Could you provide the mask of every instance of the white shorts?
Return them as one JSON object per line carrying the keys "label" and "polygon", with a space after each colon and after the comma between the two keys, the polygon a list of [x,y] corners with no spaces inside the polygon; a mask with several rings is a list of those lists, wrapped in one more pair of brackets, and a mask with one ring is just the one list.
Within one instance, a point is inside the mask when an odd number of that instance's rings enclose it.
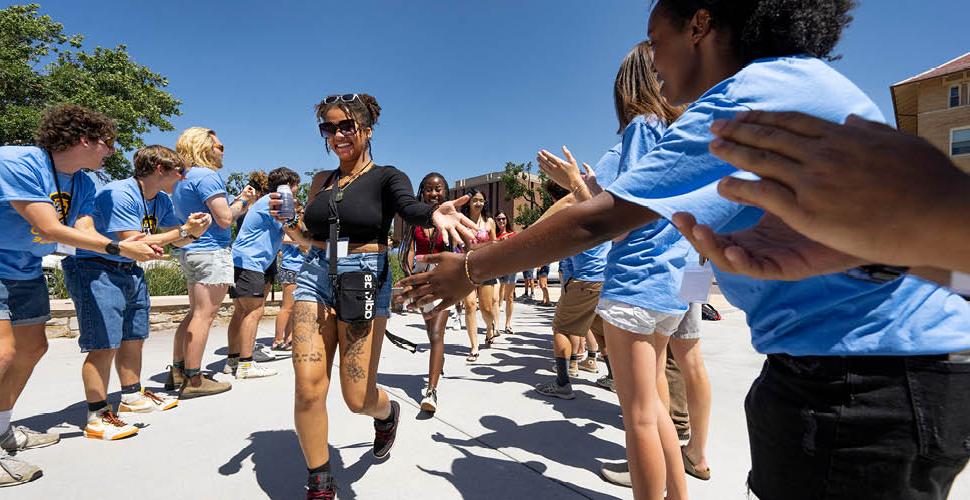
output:
{"label": "white shorts", "polygon": [[609,299],[600,299],[596,311],[603,320],[618,328],[634,333],[644,335],[650,335],[656,333],[679,339],[700,339],[701,304],[691,304],[686,314],[680,315],[660,312]]}

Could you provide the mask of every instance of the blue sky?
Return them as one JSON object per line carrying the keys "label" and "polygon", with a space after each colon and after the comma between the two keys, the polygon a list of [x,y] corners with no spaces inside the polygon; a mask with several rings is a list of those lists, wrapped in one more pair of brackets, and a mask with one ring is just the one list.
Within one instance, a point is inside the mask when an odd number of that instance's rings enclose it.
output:
{"label": "blue sky", "polygon": [[[65,25],[65,32],[85,34],[85,48],[126,44],[132,58],[169,78],[169,91],[183,101],[182,115],[171,119],[178,131],[148,134],[147,142],[173,146],[179,130],[196,124],[216,129],[226,146],[227,172],[288,166],[298,171],[335,167],[335,157],[326,155],[311,109],[326,94],[360,91],[374,94],[384,109],[373,143],[376,162],[396,165],[416,180],[431,169],[443,172],[450,180],[502,169],[506,161],[533,161],[537,150],[568,144],[579,159],[592,163],[616,141],[611,87],[619,62],[629,48],[644,37],[650,2],[646,0],[358,0],[341,2],[251,1],[101,1],[41,1],[41,11]],[[969,51],[965,0],[862,0],[838,50],[844,57],[833,65],[869,94],[892,122],[889,85]]]}

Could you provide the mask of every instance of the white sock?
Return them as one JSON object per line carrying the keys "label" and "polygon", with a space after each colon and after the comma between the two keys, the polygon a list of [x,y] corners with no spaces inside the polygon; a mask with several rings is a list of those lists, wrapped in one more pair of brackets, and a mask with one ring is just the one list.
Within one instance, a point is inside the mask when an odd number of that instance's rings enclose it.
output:
{"label": "white sock", "polygon": [[4,434],[9,429],[11,421],[12,415],[12,410],[8,410],[4,411],[0,411],[0,435]]}

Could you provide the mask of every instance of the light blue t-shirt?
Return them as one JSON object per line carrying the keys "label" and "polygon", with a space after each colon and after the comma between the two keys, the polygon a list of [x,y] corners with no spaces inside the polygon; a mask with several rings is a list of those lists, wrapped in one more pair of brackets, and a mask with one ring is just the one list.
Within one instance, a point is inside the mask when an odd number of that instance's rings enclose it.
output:
{"label": "light blue t-shirt", "polygon": [[[719,287],[731,303],[745,311],[755,349],[762,353],[785,353],[793,355],[903,355],[939,354],[970,349],[970,307],[963,299],[944,288],[910,276],[881,284],[855,279],[844,273],[830,274],[793,282],[765,281],[715,270]],[[688,211],[720,233],[751,227],[763,215],[759,209],[738,205],[717,196],[716,181],[728,175],[739,175],[737,170],[709,153],[708,146],[713,137],[708,128],[714,119],[730,118],[741,110],[799,111],[841,124],[850,112],[875,121],[883,119],[876,105],[854,84],[820,60],[808,57],[783,57],[757,60],[709,90],[687,109],[684,115],[669,127],[655,148],[607,189],[617,197],[647,207],[668,219],[677,211]]]}
{"label": "light blue t-shirt", "polygon": [[575,277],[574,273],[574,269],[570,258],[566,258],[558,262],[558,268],[560,276],[562,283],[564,283]]}
{"label": "light blue t-shirt", "polygon": [[[605,242],[591,249],[582,252],[570,258],[572,266],[574,279],[593,282],[602,282],[604,278],[604,271],[606,267],[606,257],[611,247],[611,242]],[[621,142],[609,150],[597,163],[593,168],[598,184],[602,187],[606,187],[613,182],[617,175],[620,156]]]}
{"label": "light blue t-shirt", "polygon": [[0,225],[3,235],[0,239],[0,278],[19,280],[33,279],[42,275],[42,257],[55,251],[56,243],[42,243],[37,231],[14,209],[10,202],[19,201],[51,203],[66,225],[73,226],[78,218],[92,213],[96,187],[92,179],[82,171],[69,176],[58,171],[57,178],[60,188],[58,192],[53,174],[51,159],[43,149],[30,146],[2,146],[0,150]]}
{"label": "light blue t-shirt", "polygon": [[[216,196],[226,196],[226,186],[219,173],[206,167],[194,166],[188,170],[185,178],[177,184],[172,197],[177,216],[181,223],[185,222],[192,213],[198,212],[212,214],[206,202]],[[206,232],[195,241],[183,247],[183,252],[215,250],[228,247],[231,241],[231,228],[222,228],[213,221],[209,226]]]}
{"label": "light blue t-shirt", "polygon": [[232,247],[232,257],[234,266],[258,272],[264,272],[273,264],[282,244],[283,236],[282,224],[269,214],[270,209],[269,205],[270,195],[264,195],[251,206],[239,228],[235,241]]}
{"label": "light blue t-shirt", "polygon": [[[94,201],[93,215],[95,227],[99,233],[113,239],[118,237],[115,233],[125,231],[136,231],[153,234],[160,228],[170,228],[182,225],[174,213],[173,204],[168,194],[160,191],[152,200],[144,200],[135,178],[112,181],[98,189]],[[98,257],[118,262],[133,262],[133,260],[122,256],[112,256],[79,249],[76,258],[85,258]]]}
{"label": "light blue t-shirt", "polygon": [[285,270],[296,271],[300,270],[305,260],[306,254],[301,251],[299,245],[293,244],[283,244],[281,248],[282,255],[281,262],[281,267]]}
{"label": "light blue t-shirt", "polygon": [[[633,230],[621,241],[614,243],[608,255],[604,284],[600,297],[667,314],[684,314],[689,306],[677,297],[683,277],[683,272],[693,247],[667,219],[660,219],[654,222]],[[654,117],[646,118],[638,115],[624,130],[619,168],[618,181],[637,168],[638,164],[659,142],[666,129],[665,125]]]}

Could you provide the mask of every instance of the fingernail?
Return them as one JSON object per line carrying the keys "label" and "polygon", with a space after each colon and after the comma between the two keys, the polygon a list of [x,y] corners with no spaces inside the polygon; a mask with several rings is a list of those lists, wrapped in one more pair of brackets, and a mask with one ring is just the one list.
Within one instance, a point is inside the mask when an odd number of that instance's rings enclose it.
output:
{"label": "fingernail", "polygon": [[726,143],[726,141],[719,137],[711,141],[710,146],[711,149],[719,149],[725,147]]}
{"label": "fingernail", "polygon": [[723,129],[727,121],[728,120],[721,119],[717,119],[719,120],[714,120],[710,127],[710,130],[715,133],[716,133]]}

